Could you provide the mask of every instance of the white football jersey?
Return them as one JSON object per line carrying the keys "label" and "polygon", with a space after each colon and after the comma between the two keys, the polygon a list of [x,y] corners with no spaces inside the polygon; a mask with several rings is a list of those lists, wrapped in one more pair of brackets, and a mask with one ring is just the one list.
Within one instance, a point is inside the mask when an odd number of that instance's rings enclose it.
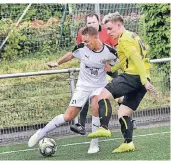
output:
{"label": "white football jersey", "polygon": [[118,60],[116,56],[116,50],[109,46],[105,44],[103,44],[103,48],[99,51],[93,51],[88,48],[84,43],[81,43],[77,45],[72,52],[73,52],[73,56],[79,59],[80,59],[80,70],[77,83],[77,88],[82,88],[85,90],[93,90],[90,88],[99,88],[104,87],[107,83],[106,77],[105,66],[106,61],[110,61],[113,66],[117,60]]}

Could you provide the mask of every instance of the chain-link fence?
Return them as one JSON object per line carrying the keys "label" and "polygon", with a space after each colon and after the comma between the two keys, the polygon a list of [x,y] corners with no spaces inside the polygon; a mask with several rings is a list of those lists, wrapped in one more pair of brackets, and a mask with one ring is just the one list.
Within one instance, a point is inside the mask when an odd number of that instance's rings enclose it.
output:
{"label": "chain-link fence", "polygon": [[85,25],[85,15],[86,15],[93,12],[98,14],[100,18],[100,20],[101,22],[104,16],[105,15],[109,13],[118,12],[123,16],[125,23],[126,28],[131,31],[133,31],[137,33],[142,32],[142,27],[140,30],[140,8],[136,5],[138,4],[74,4],[76,5],[72,5],[69,7],[73,9],[71,10],[72,14],[72,26],[71,24],[72,31],[73,29],[76,37],[77,30],[81,27]]}
{"label": "chain-link fence", "polygon": [[[106,13],[118,11],[124,16],[126,28],[132,31],[138,32],[142,31],[142,26],[140,22],[140,10],[136,4],[31,4],[28,9],[28,4],[0,4],[0,43],[1,47],[0,54],[1,58],[8,59],[10,60],[18,56],[23,57],[27,55],[33,55],[36,53],[46,54],[49,53],[54,53],[59,50],[63,50],[65,48],[71,48],[75,44],[75,40],[77,33],[78,29],[84,26],[84,21],[85,15],[91,12],[97,13],[100,17],[101,20]],[[8,39],[4,45],[4,41],[8,36]]]}
{"label": "chain-link fence", "polygon": [[[69,47],[73,45],[74,41],[73,36],[71,39],[70,23],[71,15],[69,15],[68,5],[60,4],[32,4],[29,8],[25,14],[24,13],[26,9],[28,5],[24,4],[0,4],[0,44],[1,46],[8,35],[8,41],[4,45],[0,51],[1,58],[10,60],[18,56],[34,55],[36,53],[46,54],[49,53],[55,53],[57,50]],[[21,22],[18,24],[18,20]],[[23,14],[24,16],[21,20]]]}

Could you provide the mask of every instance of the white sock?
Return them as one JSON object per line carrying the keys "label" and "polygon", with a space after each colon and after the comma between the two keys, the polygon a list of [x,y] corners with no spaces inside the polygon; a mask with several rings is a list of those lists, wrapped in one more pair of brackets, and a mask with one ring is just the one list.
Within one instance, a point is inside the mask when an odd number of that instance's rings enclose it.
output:
{"label": "white sock", "polygon": [[41,130],[39,135],[41,136],[39,137],[44,137],[47,133],[53,130],[62,124],[65,123],[64,116],[65,115],[61,114],[59,115],[54,118],[43,128]]}
{"label": "white sock", "polygon": [[[96,131],[99,127],[100,125],[100,121],[99,117],[92,116],[92,132]],[[91,143],[98,144],[98,138],[94,139],[93,140],[92,138]]]}

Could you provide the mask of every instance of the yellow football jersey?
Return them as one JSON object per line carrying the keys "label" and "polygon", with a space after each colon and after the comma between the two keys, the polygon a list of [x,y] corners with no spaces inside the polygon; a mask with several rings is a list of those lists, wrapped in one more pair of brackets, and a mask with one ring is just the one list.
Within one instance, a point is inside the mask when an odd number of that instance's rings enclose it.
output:
{"label": "yellow football jersey", "polygon": [[147,57],[147,50],[145,46],[139,36],[136,34],[127,30],[125,30],[120,36],[118,42],[117,51],[117,55],[120,61],[119,64],[118,64],[113,67],[112,68],[112,72],[117,71],[115,70],[121,69],[126,73],[136,75],[140,75],[141,80],[142,84],[145,84],[147,80],[147,76],[148,78],[150,77],[150,73],[149,71],[150,67],[149,60]]}

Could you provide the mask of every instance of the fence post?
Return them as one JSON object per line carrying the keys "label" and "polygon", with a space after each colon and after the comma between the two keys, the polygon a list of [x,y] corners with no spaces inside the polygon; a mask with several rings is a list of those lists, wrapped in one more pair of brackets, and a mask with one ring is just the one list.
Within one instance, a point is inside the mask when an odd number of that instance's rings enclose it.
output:
{"label": "fence post", "polygon": [[95,12],[98,16],[100,20],[100,8],[99,3],[96,3],[95,6]]}
{"label": "fence post", "polygon": [[67,4],[65,4],[65,9],[64,7],[63,15],[61,20],[60,29],[60,34],[59,41],[58,45],[60,46],[62,41],[63,41],[63,35],[62,37],[63,33],[64,23],[66,18],[67,6]]}
{"label": "fence post", "polygon": [[[69,71],[69,80],[70,84],[71,98],[73,96],[75,88],[75,81],[74,72],[73,71]],[[74,124],[78,123],[78,118],[77,116],[74,120]]]}

